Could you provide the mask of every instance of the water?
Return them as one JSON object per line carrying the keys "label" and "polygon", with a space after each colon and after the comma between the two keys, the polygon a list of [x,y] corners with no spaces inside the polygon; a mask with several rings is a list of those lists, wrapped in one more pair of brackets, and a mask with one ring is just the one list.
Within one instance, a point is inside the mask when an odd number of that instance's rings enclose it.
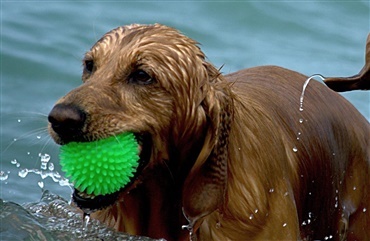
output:
{"label": "water", "polygon": [[84,220],[81,213],[74,207],[70,206],[67,201],[55,194],[45,191],[40,201],[21,206],[13,202],[5,202],[0,199],[0,214],[1,230],[0,239],[12,241],[19,240],[52,241],[98,241],[102,240],[121,241],[149,241],[154,240],[144,237],[136,237],[121,233],[115,231],[106,227],[95,220]]}
{"label": "water", "polygon": [[[311,76],[305,81],[304,85],[303,83],[302,91],[299,102],[300,103],[299,106],[299,110],[301,113],[304,109],[303,108],[303,106],[305,91],[306,89],[311,80],[312,79],[316,77],[318,77],[323,81],[326,79],[322,76],[318,74],[316,74]],[[299,121],[302,125],[303,122],[303,119],[299,119]]]}
{"label": "water", "polygon": [[[48,113],[58,98],[80,84],[81,59],[86,50],[106,32],[118,26],[133,23],[163,23],[179,29],[184,33],[198,41],[211,62],[218,66],[224,65],[223,72],[228,73],[242,68],[260,65],[274,64],[295,70],[309,76],[316,73],[326,76],[348,76],[358,73],[364,63],[365,41],[370,28],[369,1],[278,1],[274,2],[254,1],[204,1],[200,2],[182,1],[131,1],[127,2],[79,1],[0,1],[1,34],[0,83],[1,135],[0,198],[24,206],[28,203],[39,202],[44,190],[49,190],[69,201],[71,191],[63,177],[58,160],[58,148],[48,136],[46,129]],[[344,94],[363,114],[366,118],[370,120],[370,92],[355,91]],[[47,163],[42,162],[39,153],[43,155],[48,154],[50,158]],[[56,173],[61,174],[60,179],[53,178]]]}

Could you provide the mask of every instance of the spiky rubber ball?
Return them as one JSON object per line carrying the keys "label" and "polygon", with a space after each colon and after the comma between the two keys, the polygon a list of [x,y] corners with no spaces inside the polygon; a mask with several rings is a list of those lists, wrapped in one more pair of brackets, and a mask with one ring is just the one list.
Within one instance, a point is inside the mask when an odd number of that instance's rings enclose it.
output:
{"label": "spiky rubber ball", "polygon": [[133,133],[128,132],[91,142],[71,142],[60,147],[60,162],[62,169],[73,184],[75,188],[82,192],[95,195],[104,195],[113,193],[119,190],[127,184],[134,175],[138,166],[139,156],[139,145]]}

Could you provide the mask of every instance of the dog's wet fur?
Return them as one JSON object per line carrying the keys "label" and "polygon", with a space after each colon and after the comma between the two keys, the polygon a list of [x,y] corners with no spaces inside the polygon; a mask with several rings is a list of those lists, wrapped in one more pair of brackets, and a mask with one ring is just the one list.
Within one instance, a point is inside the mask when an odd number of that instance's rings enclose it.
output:
{"label": "dog's wet fur", "polygon": [[[54,140],[61,145],[71,142],[93,141],[128,131],[147,138],[143,144],[148,151],[142,166],[131,183],[109,198],[109,203],[95,203],[91,209],[82,203],[90,200],[74,198],[81,207],[95,211],[91,216],[118,230],[132,234],[174,240],[199,240],[323,240],[329,237],[333,240],[370,241],[370,124],[349,102],[323,84],[313,81],[309,83],[304,96],[303,111],[299,111],[302,88],[307,76],[277,66],[265,66],[246,69],[225,76],[207,60],[195,41],[169,27],[157,24],[152,25],[132,25],[120,27],[105,34],[86,54],[83,61],[83,84],[60,99],[49,115],[49,131]],[[366,89],[367,70],[363,70],[360,87]],[[183,225],[187,225],[188,230],[181,229]],[[349,88],[342,85],[340,90]],[[336,86],[341,85],[336,79]]]}

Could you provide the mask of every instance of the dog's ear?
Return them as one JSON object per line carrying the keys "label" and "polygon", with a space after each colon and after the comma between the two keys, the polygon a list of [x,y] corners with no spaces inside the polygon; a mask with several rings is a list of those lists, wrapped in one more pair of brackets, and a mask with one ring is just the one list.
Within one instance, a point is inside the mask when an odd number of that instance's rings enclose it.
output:
{"label": "dog's ear", "polygon": [[326,78],[324,81],[327,86],[335,91],[341,92],[345,91],[356,90],[370,90],[370,33],[367,38],[366,46],[365,59],[365,64],[364,66],[359,73],[359,74],[349,77],[336,77]]}
{"label": "dog's ear", "polygon": [[228,146],[228,142],[231,122],[233,117],[233,103],[230,90],[230,86],[226,83],[216,82],[210,84],[207,93],[202,103],[203,108],[207,119],[206,121],[207,131],[203,146],[199,155],[185,181],[183,189],[183,211],[185,216],[189,222],[189,227],[196,229],[197,221],[218,209],[221,209],[225,201],[227,178]]}

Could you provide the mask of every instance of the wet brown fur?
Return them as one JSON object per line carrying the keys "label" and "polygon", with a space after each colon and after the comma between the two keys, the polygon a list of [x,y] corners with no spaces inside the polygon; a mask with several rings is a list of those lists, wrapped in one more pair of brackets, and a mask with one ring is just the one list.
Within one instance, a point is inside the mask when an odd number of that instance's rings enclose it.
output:
{"label": "wet brown fur", "polygon": [[[320,83],[311,80],[304,95],[303,111],[299,111],[302,87],[307,77],[298,73],[275,66],[255,67],[224,76],[209,62],[194,41],[168,27],[160,25],[131,25],[114,29],[99,40],[85,56],[85,60],[94,60],[95,66],[92,73],[84,72],[82,85],[57,102],[77,105],[89,114],[82,131],[87,140],[94,140],[126,131],[149,133],[153,141],[151,159],[132,186],[121,193],[119,200],[112,206],[91,215],[118,230],[132,234],[172,240],[189,240],[189,230],[182,230],[181,226],[190,223],[194,240],[310,240],[330,238],[334,240],[370,240],[370,127],[368,121],[346,100]],[[152,85],[129,84],[128,80],[131,73],[140,68],[157,80]],[[51,129],[51,134],[58,143],[63,141]]]}

